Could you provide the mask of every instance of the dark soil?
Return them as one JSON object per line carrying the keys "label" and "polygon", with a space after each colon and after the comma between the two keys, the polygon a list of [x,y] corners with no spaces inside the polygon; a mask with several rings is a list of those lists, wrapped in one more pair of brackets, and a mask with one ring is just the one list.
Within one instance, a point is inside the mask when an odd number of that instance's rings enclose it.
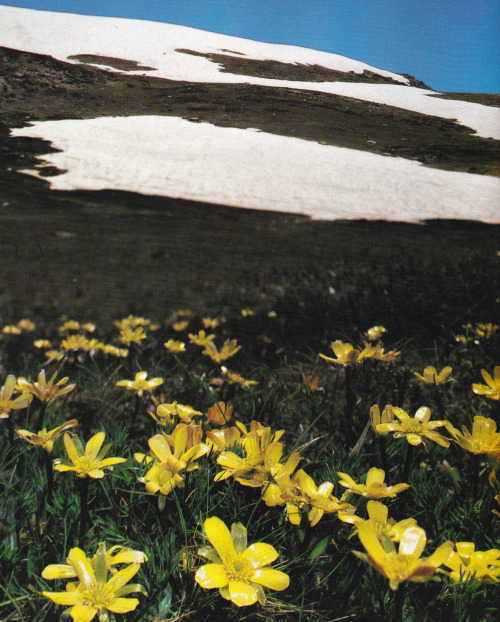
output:
{"label": "dark soil", "polygon": [[478,93],[457,93],[451,92],[449,93],[440,93],[432,94],[429,96],[447,99],[465,101],[495,107],[500,107],[500,94]]}
{"label": "dark soil", "polygon": [[[207,53],[202,53],[186,49],[177,49],[178,52],[206,58],[220,66],[220,71],[233,74],[281,80],[320,82],[335,82],[380,83],[401,85],[402,83],[389,77],[367,70],[360,74],[353,71],[345,72],[328,68],[318,65],[285,63],[273,60],[261,60],[245,58],[236,58],[227,54]],[[403,75],[408,79],[411,86],[433,90],[422,82],[407,74]]]}

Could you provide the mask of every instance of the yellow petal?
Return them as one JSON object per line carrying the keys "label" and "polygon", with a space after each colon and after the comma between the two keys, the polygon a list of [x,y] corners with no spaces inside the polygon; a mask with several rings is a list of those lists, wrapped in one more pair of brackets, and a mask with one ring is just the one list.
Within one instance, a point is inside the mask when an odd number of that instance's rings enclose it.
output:
{"label": "yellow petal", "polygon": [[224,567],[220,564],[211,563],[202,566],[196,571],[195,578],[196,582],[202,587],[206,589],[220,588],[228,585],[228,579]]}
{"label": "yellow petal", "polygon": [[408,441],[411,445],[416,446],[422,443],[422,438],[419,434],[413,433],[411,433],[406,435],[406,437]]}
{"label": "yellow petal", "polygon": [[77,574],[75,570],[72,566],[59,564],[53,564],[46,567],[42,572],[42,577],[45,579],[50,580],[66,578],[73,578],[77,576]]}
{"label": "yellow petal", "polygon": [[137,573],[140,568],[140,563],[134,563],[119,571],[115,574],[112,577],[106,584],[106,589],[111,592],[114,593],[130,581],[133,576]]}
{"label": "yellow petal", "polygon": [[163,434],[158,434],[149,439],[148,443],[150,448],[155,455],[161,462],[165,462],[172,457],[172,453],[170,447],[166,438]]}
{"label": "yellow petal", "polygon": [[426,563],[431,565],[435,568],[443,564],[445,564],[452,554],[454,546],[451,541],[448,541],[443,544],[428,558],[427,557]]}
{"label": "yellow petal", "polygon": [[238,606],[248,606],[254,604],[257,600],[257,590],[248,583],[241,581],[229,581],[229,593],[232,602]]}
{"label": "yellow petal", "polygon": [[72,566],[73,566],[81,583],[88,589],[95,583],[95,575],[90,561],[82,550],[76,547],[70,550],[68,555],[67,562]]}
{"label": "yellow petal", "polygon": [[87,472],[86,475],[94,479],[100,479],[104,477],[104,471],[96,468]]}
{"label": "yellow petal", "polygon": [[139,604],[139,600],[135,598],[115,598],[113,602],[107,605],[107,609],[115,613],[126,613],[134,610]]}
{"label": "yellow petal", "polygon": [[64,443],[69,459],[74,463],[78,458],[78,453],[76,447],[72,438],[70,434],[65,433],[63,439]]}
{"label": "yellow petal", "polygon": [[278,553],[273,546],[265,543],[260,542],[250,545],[241,555],[241,559],[249,562],[252,568],[255,569],[261,568],[271,563],[277,559]]}
{"label": "yellow petal", "polygon": [[367,503],[367,509],[369,517],[372,520],[378,521],[382,523],[386,523],[388,516],[388,508],[383,503],[373,500],[369,500]]}
{"label": "yellow petal", "polygon": [[105,432],[99,432],[93,436],[87,443],[85,449],[85,454],[93,458],[97,456],[105,438]]}
{"label": "yellow petal", "polygon": [[399,549],[399,554],[403,554],[418,560],[425,547],[426,543],[426,535],[425,530],[417,526],[406,529],[401,538]]}
{"label": "yellow petal", "polygon": [[217,517],[209,517],[204,524],[205,532],[206,536],[219,555],[224,560],[228,556],[232,557],[236,555],[231,535],[229,530],[223,521]]}
{"label": "yellow petal", "polygon": [[414,419],[422,423],[426,423],[428,422],[430,418],[431,412],[429,408],[425,406],[421,406],[417,411],[415,415]]}
{"label": "yellow petal", "polygon": [[288,588],[290,581],[289,576],[285,573],[272,568],[261,568],[254,571],[252,578],[252,581],[274,590],[280,591]]}
{"label": "yellow petal", "polygon": [[74,622],[90,622],[94,618],[98,611],[96,607],[85,605],[78,605],[73,607],[70,611],[71,616]]}
{"label": "yellow petal", "polygon": [[80,592],[52,592],[42,591],[43,595],[50,599],[57,604],[64,605],[76,605],[84,603],[84,595]]}
{"label": "yellow petal", "polygon": [[385,478],[385,474],[384,470],[373,467],[368,472],[366,480],[366,485],[368,489],[374,484],[379,484],[383,483]]}
{"label": "yellow petal", "polygon": [[369,556],[376,566],[383,568],[387,561],[388,556],[383,547],[375,531],[364,523],[358,523],[358,536]]}

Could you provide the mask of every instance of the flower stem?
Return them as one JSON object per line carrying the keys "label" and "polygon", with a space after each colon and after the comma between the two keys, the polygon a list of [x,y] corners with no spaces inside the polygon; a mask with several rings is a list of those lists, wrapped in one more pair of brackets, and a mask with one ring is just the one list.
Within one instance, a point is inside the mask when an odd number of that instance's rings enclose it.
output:
{"label": "flower stem", "polygon": [[346,411],[344,420],[346,423],[347,440],[349,441],[352,436],[352,430],[351,425],[352,425],[355,402],[355,398],[353,388],[353,369],[348,365],[344,366],[345,374],[345,387],[346,407]]}
{"label": "flower stem", "polygon": [[472,481],[471,492],[473,501],[477,500],[478,493],[479,477],[479,472],[480,454],[473,454],[472,457],[472,475],[471,473]]}
{"label": "flower stem", "polygon": [[434,388],[434,399],[441,419],[446,419],[447,417],[443,402],[441,393],[440,388],[439,389],[436,385]]}
{"label": "flower stem", "polygon": [[387,460],[386,453],[385,438],[380,437],[382,436],[377,436],[377,446],[381,463],[381,467],[387,474]]}
{"label": "flower stem", "polygon": [[88,497],[89,479],[85,477],[81,479],[79,489],[80,487],[80,519],[79,542],[84,539],[83,538],[86,532],[86,527],[88,516]]}
{"label": "flower stem", "polygon": [[405,588],[404,583],[400,583],[397,590],[395,591],[394,600],[394,611],[393,622],[403,622],[403,609],[405,593],[404,594]]}
{"label": "flower stem", "polygon": [[410,469],[412,461],[413,455],[412,447],[408,444],[406,449],[406,453],[404,467],[402,475],[402,482],[407,483],[410,473]]}
{"label": "flower stem", "polygon": [[46,499],[47,504],[52,504],[52,499],[54,484],[53,464],[49,453],[44,450],[43,452],[44,456],[44,460],[46,472],[47,482],[47,501]]}
{"label": "flower stem", "polygon": [[47,403],[43,402],[40,407],[40,409],[38,415],[37,423],[36,427],[36,431],[38,431],[42,430],[44,420],[47,407]]}

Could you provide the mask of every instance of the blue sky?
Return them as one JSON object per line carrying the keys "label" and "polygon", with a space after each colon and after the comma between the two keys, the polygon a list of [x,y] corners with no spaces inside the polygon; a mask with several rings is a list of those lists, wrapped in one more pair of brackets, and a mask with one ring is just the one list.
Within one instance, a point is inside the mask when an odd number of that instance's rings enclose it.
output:
{"label": "blue sky", "polygon": [[30,8],[88,14],[140,18],[179,24],[262,41],[298,45],[345,55],[391,71],[410,73],[439,91],[479,92],[500,93],[500,0],[10,0],[0,0],[0,4]]}

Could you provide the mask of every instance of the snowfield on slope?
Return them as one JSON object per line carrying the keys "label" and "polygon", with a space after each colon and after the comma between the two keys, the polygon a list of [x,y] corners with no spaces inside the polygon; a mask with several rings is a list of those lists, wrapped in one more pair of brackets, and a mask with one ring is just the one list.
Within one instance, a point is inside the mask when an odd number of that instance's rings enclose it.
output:
{"label": "snowfield on slope", "polygon": [[[62,152],[43,155],[43,161],[68,172],[50,178],[51,188],[58,190],[90,190],[115,189],[265,210],[300,213],[316,219],[378,219],[416,222],[427,219],[467,219],[500,224],[499,200],[500,178],[427,168],[414,161],[389,157],[246,129],[219,127],[206,123],[194,123],[180,118],[156,116],[138,116],[38,122],[29,127],[12,130],[14,136],[39,137],[50,141]],[[35,169],[26,172],[37,175]]]}
{"label": "snowfield on slope", "polygon": [[[132,60],[144,66],[153,67],[155,71],[134,71],[129,73],[156,76],[167,79],[198,82],[245,83],[273,87],[285,87],[329,93],[385,104],[443,118],[452,119],[465,126],[472,128],[479,136],[500,139],[500,109],[473,103],[429,97],[432,91],[406,86],[407,81],[404,77],[343,56],[300,47],[265,43],[174,25],[141,20],[77,15],[0,6],[0,45],[30,52],[50,55],[66,62],[69,56],[87,54]],[[315,64],[340,71],[361,73],[366,70],[397,80],[402,85],[337,82],[305,82],[267,79],[221,72],[218,65],[205,58],[177,52],[176,49],[187,49],[203,53],[221,53],[257,60],[271,59],[286,63]]]}

